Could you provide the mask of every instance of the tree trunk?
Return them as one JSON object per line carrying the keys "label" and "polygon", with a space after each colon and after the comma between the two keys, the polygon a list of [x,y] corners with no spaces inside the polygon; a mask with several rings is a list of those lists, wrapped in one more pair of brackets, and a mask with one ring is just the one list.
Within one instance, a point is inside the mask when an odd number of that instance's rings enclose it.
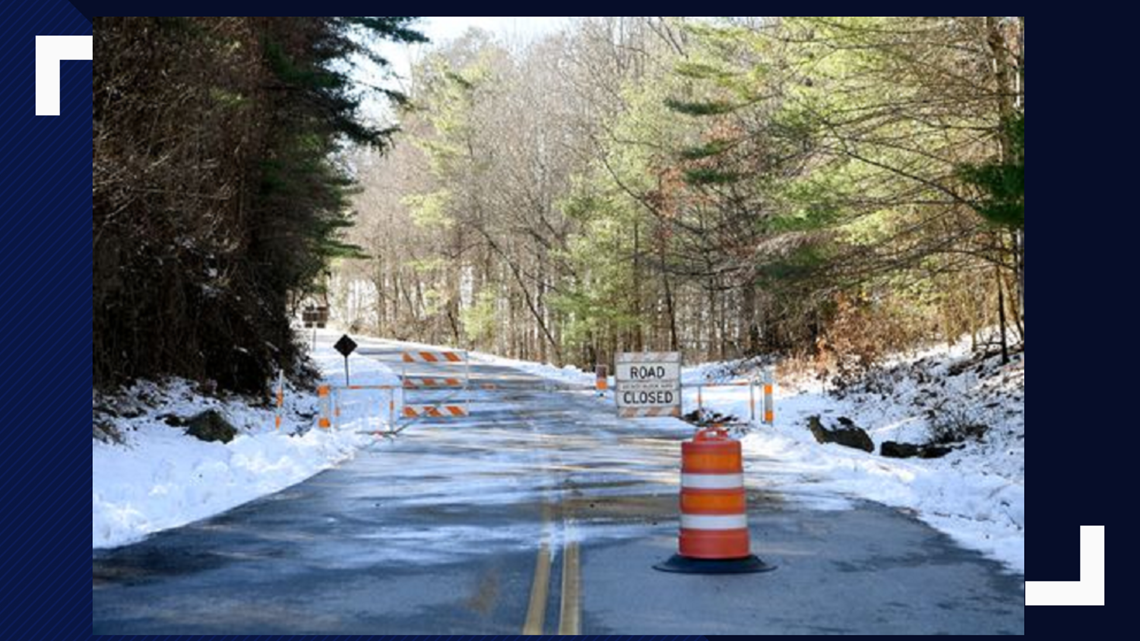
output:
{"label": "tree trunk", "polygon": [[998,295],[998,306],[1001,342],[1002,365],[1009,364],[1010,360],[1009,357],[1007,333],[1007,324],[1005,308],[1005,301],[1003,280],[1001,272],[1001,267],[995,267],[997,277]]}
{"label": "tree trunk", "polygon": [[537,324],[543,338],[549,342],[556,359],[560,362],[562,358],[560,346],[555,341],[542,316],[537,309],[527,287],[527,283],[519,267],[485,229],[478,227],[477,231],[481,234],[488,245],[504,262],[514,278],[517,285],[523,296],[524,302]]}
{"label": "tree trunk", "polygon": [[725,360],[730,357],[729,350],[728,324],[727,319],[728,314],[727,303],[727,296],[722,290],[719,295],[719,316],[720,338],[719,355],[721,360]]}
{"label": "tree trunk", "polygon": [[680,351],[680,343],[678,335],[676,312],[674,298],[671,285],[667,274],[663,273],[663,282],[670,333],[670,351]]}
{"label": "tree trunk", "polygon": [[[541,327],[549,328],[549,319],[545,303],[546,259],[545,250],[539,245],[538,250],[538,268],[535,299],[537,320]],[[540,338],[538,340],[538,348],[539,362],[547,363],[547,342]],[[548,329],[547,334],[551,344],[556,343]]]}
{"label": "tree trunk", "polygon": [[705,354],[708,360],[714,360],[716,357],[716,351],[718,343],[717,334],[715,290],[710,280],[708,291],[708,299],[706,317],[705,323],[707,331]]}
{"label": "tree trunk", "polygon": [[[1019,301],[1015,298],[1011,298],[1008,303],[1012,317],[1012,323],[1017,333],[1019,341],[1023,346],[1024,343],[1024,325],[1019,305]],[[1008,282],[1005,283],[1005,288],[1007,292],[1012,292],[1016,287],[1017,282],[1015,274],[1012,285]]]}
{"label": "tree trunk", "polygon": [[391,301],[391,313],[390,318],[393,318],[392,331],[392,338],[398,338],[400,332],[398,328],[401,326],[400,317],[400,306],[402,289],[399,269],[397,268],[393,273],[393,295]]}
{"label": "tree trunk", "polygon": [[[1014,118],[1015,107],[1020,103],[1022,76],[1023,71],[1019,63],[1015,78],[1011,78],[1010,69],[1010,52],[1005,34],[1002,29],[1000,17],[986,17],[985,21],[987,29],[987,40],[991,53],[995,80],[997,88],[1000,129],[998,138],[1000,163],[1009,163],[1012,145],[1010,139],[1010,124]],[[1023,291],[1023,235],[1015,229],[1013,233],[1014,241],[1013,254],[1015,270],[1018,276],[1019,288],[1018,297],[1020,301],[1019,308],[1024,314]],[[1003,335],[1003,361],[1009,357],[1005,354],[1004,305],[1002,311]],[[1021,55],[1023,60],[1023,37]],[[1000,289],[999,296],[1005,296]],[[1023,20],[1020,24],[1023,30]]]}
{"label": "tree trunk", "polygon": [[[1024,228],[1018,230],[1018,285],[1019,307],[1022,325],[1024,325],[1025,312],[1024,301]],[[1025,17],[1019,17],[1020,33],[1019,54],[1017,80],[1018,86],[1017,107],[1024,111],[1024,43],[1025,39],[1024,26]],[[1024,347],[1024,335],[1023,337],[1023,349]]]}
{"label": "tree trunk", "polygon": [[643,351],[644,347],[642,331],[642,290],[641,285],[642,275],[640,248],[640,230],[639,221],[635,219],[633,229],[633,256],[634,260],[633,283],[634,290],[633,295],[633,317],[635,321],[635,327],[632,338],[633,351]]}
{"label": "tree trunk", "polygon": [[1024,324],[1025,317],[1024,296],[1024,228],[1017,231],[1018,241],[1017,249],[1018,279],[1019,312],[1022,324]]}
{"label": "tree trunk", "polygon": [[749,277],[742,288],[742,304],[741,317],[744,328],[745,342],[748,356],[755,356],[761,352],[760,339],[760,328],[756,316],[757,297],[755,277]]}

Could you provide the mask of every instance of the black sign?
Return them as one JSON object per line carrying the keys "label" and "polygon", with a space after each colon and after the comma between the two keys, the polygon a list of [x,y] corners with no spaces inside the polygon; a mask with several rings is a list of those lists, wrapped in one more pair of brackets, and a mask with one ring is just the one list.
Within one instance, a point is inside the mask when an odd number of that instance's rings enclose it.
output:
{"label": "black sign", "polygon": [[308,324],[316,324],[322,328],[327,323],[329,316],[329,307],[314,307],[310,306],[302,310],[302,321]]}
{"label": "black sign", "polygon": [[348,335],[343,335],[333,347],[346,358],[357,348],[357,343],[352,340]]}

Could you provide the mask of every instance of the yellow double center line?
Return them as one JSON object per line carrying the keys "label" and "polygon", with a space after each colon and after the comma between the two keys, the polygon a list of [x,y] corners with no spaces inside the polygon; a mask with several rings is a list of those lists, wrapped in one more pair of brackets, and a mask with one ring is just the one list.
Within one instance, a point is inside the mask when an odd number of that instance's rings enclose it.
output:
{"label": "yellow double center line", "polygon": [[[560,619],[558,635],[580,635],[580,603],[581,585],[578,541],[571,540],[564,545],[563,554]],[[551,554],[549,536],[540,545],[536,562],[536,566],[526,618],[522,633],[526,635],[542,635],[545,623],[546,604],[548,600],[551,568]]]}
{"label": "yellow double center line", "polygon": [[551,556],[548,542],[543,540],[539,549],[526,620],[521,634],[528,635],[542,635],[545,619],[545,613],[548,596],[551,564]]}
{"label": "yellow double center line", "polygon": [[561,610],[559,635],[580,635],[580,590],[581,584],[579,566],[579,546],[577,540],[567,542],[564,550],[562,575]]}

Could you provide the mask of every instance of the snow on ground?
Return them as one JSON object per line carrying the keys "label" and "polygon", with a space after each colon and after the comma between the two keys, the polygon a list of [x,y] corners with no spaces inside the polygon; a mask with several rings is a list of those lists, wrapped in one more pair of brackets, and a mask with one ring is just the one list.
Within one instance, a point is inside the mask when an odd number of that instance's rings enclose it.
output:
{"label": "snow on ground", "polygon": [[[904,509],[967,546],[1004,563],[1009,569],[1024,574],[1024,363],[1002,369],[996,356],[974,364],[967,340],[950,347],[940,347],[890,360],[839,399],[833,386],[803,375],[791,381],[776,381],[776,425],[749,427],[742,436],[750,485],[775,490],[818,509],[845,509],[853,505],[849,499],[865,499]],[[932,423],[938,423],[983,424],[990,428],[981,442],[973,442],[941,459],[890,459],[877,454],[882,442],[926,443]],[[877,447],[875,455],[836,445],[819,445],[806,427],[813,414],[827,422],[845,416],[867,431]],[[755,371],[749,363],[716,361],[683,369],[685,413],[697,409],[696,385],[744,380]],[[567,386],[592,387],[595,374],[575,369],[474,354],[475,359],[518,368]],[[704,408],[747,421],[751,415],[749,387],[705,387],[702,392]]]}
{"label": "snow on ground", "polygon": [[[114,406],[119,417],[110,419],[123,438],[123,444],[112,444],[93,439],[93,548],[108,548],[135,542],[152,533],[202,519],[296,484],[353,456],[358,449],[374,440],[360,432],[376,428],[380,414],[367,404],[345,402],[340,430],[312,429],[316,419],[317,397],[311,390],[288,389],[285,395],[285,415],[280,432],[275,427],[273,407],[243,398],[216,399],[197,393],[192,383],[174,379],[164,384],[138,383],[119,399],[93,399],[93,405]],[[220,411],[240,433],[229,443],[205,442],[185,434],[185,428],[168,425],[168,415],[186,418],[211,409]],[[394,373],[375,360],[354,356],[351,361],[353,384],[380,385],[397,383]],[[312,357],[327,378],[338,384],[343,382],[343,358],[330,348],[319,348]]]}
{"label": "snow on ground", "polygon": [[[919,518],[963,544],[1000,561],[1018,573],[1024,573],[1024,362],[1002,369],[996,356],[983,362],[972,362],[967,343],[892,360],[839,399],[835,389],[813,380],[777,381],[775,426],[752,426],[742,438],[750,484],[776,490],[820,508],[844,507],[828,497],[862,498],[910,510]],[[931,425],[936,424],[982,424],[990,428],[980,442],[974,441],[940,459],[890,459],[877,454],[883,441],[918,443],[928,440]],[[875,455],[833,444],[818,445],[807,428],[809,416],[820,415],[825,424],[846,416],[868,432],[877,447]],[[748,388],[705,388],[704,405],[720,413],[748,418]],[[695,391],[686,390],[686,411],[695,406]],[[725,373],[729,368],[705,366],[701,369]]]}
{"label": "snow on ground", "polygon": [[[839,398],[833,388],[805,377],[777,381],[775,426],[753,425],[742,433],[749,485],[774,490],[817,509],[845,509],[853,498],[867,499],[906,509],[966,545],[1001,561],[1014,571],[1024,573],[1024,367],[1000,368],[995,359],[972,363],[967,344],[896,358]],[[357,392],[342,401],[341,431],[313,430],[317,400],[313,393],[286,393],[286,421],[280,433],[274,429],[272,407],[254,407],[242,399],[220,400],[197,395],[189,383],[175,380],[165,385],[139,384],[127,394],[127,408],[114,422],[126,441],[125,446],[93,441],[93,548],[113,547],[138,540],[150,533],[201,519],[299,482],[350,457],[374,439],[362,433],[383,427],[385,392]],[[867,431],[877,447],[887,440],[915,443],[925,442],[934,423],[981,423],[990,428],[985,437],[940,459],[891,459],[835,445],[818,445],[805,426],[813,414],[828,422],[845,416]],[[220,409],[241,432],[228,445],[201,442],[166,424],[166,414],[188,417],[208,409]],[[574,368],[524,362],[473,352],[473,360],[515,367],[570,389],[592,388],[595,374]],[[686,413],[696,408],[696,382],[739,380],[747,366],[739,363],[712,363],[684,369]],[[702,391],[705,408],[746,419],[751,415],[748,387],[707,387]],[[399,383],[393,372],[374,360],[353,355],[350,361],[354,385],[389,385]],[[343,357],[328,348],[320,348],[313,357],[329,382],[343,384]],[[321,344],[329,344],[338,332],[320,332]],[[598,402],[612,403],[612,393]]]}

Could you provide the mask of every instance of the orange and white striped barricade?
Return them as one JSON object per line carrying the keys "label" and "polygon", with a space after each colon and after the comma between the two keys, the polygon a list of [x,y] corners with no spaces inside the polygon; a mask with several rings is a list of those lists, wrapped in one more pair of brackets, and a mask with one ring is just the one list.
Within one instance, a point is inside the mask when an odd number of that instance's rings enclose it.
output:
{"label": "orange and white striped barricade", "polygon": [[[470,361],[468,351],[443,348],[425,348],[421,349],[406,349],[373,356],[384,362],[394,362],[398,364],[400,399],[398,405],[394,396],[389,402],[390,424],[395,426],[395,420],[404,419],[410,424],[424,418],[441,418],[464,417],[470,415],[471,392]],[[494,388],[488,385],[483,388]]]}
{"label": "orange and white striped barricade", "polygon": [[[430,350],[404,350],[399,357],[404,365],[400,375],[405,396],[400,413],[402,418],[409,419],[466,417],[470,415],[470,359],[467,351],[443,349]],[[407,392],[445,392],[456,391],[446,400],[434,400],[411,402],[407,400]],[[462,402],[455,402],[450,399],[458,395],[463,397]],[[461,376],[454,368],[463,367]],[[409,367],[419,371],[409,373]]]}
{"label": "orange and white striped barricade", "polygon": [[463,352],[447,350],[432,351],[426,350],[409,350],[402,353],[401,358],[404,363],[419,363],[442,364],[452,363],[457,364],[463,364],[468,360]]}
{"label": "orange and white striped barricade", "polygon": [[618,418],[663,418],[667,417],[680,418],[681,412],[679,407],[627,408],[618,408]]}
{"label": "orange and white striped barricade", "polygon": [[725,574],[762,572],[776,569],[751,554],[740,442],[729,437],[726,430],[716,427],[698,431],[692,440],[682,443],[682,466],[680,504],[681,518],[678,553],[669,560],[654,567],[662,572]]}
{"label": "orange and white striped barricade", "polygon": [[437,376],[421,376],[405,375],[403,379],[402,385],[404,389],[413,390],[421,390],[457,388],[463,388],[465,384],[463,379],[453,377]]}
{"label": "orange and white striped barricade", "polygon": [[405,404],[402,408],[402,415],[406,418],[439,418],[462,417],[469,416],[469,410],[464,405],[441,404],[435,405],[431,404],[425,405],[419,405]]}

